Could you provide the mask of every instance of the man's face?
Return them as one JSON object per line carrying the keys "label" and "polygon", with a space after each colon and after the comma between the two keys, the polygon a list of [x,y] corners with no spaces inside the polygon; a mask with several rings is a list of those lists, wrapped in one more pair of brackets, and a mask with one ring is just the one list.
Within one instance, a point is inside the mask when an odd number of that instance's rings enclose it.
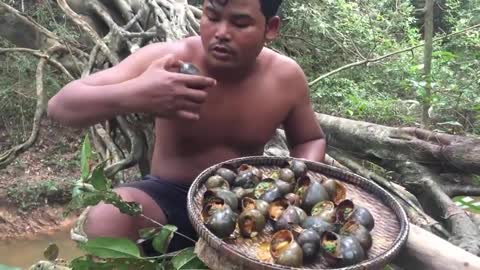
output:
{"label": "man's face", "polygon": [[279,19],[275,18],[266,23],[266,19],[262,13],[259,0],[229,0],[226,4],[222,4],[225,0],[204,0],[203,7],[203,13],[200,24],[200,30],[202,42],[206,53],[207,61],[214,66],[219,67],[232,68],[245,66],[254,61],[262,49],[266,41],[273,40],[276,36],[279,24]]}

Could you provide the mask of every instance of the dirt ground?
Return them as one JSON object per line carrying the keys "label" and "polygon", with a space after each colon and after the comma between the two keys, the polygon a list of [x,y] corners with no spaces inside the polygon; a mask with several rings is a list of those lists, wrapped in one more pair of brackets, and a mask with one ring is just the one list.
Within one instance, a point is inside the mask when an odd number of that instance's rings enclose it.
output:
{"label": "dirt ground", "polygon": [[[20,156],[5,169],[0,170],[0,240],[16,238],[27,238],[38,233],[46,233],[72,224],[72,218],[66,219],[62,217],[63,206],[44,202],[33,210],[19,211],[15,201],[16,192],[21,192],[29,187],[48,182],[55,188],[56,184],[68,179],[74,180],[79,178],[79,150],[85,131],[66,128],[44,119],[39,137],[34,146]],[[0,153],[6,152],[11,141],[8,131],[0,129]],[[18,191],[10,190],[15,185]]]}

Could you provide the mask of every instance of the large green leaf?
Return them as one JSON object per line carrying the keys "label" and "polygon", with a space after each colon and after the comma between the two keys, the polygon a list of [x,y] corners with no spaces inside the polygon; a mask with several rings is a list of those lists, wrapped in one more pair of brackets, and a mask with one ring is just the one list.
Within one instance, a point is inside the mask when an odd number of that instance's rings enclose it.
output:
{"label": "large green leaf", "polygon": [[85,179],[89,176],[90,172],[89,164],[90,162],[92,152],[91,147],[90,141],[88,135],[86,135],[84,141],[82,145],[81,156],[81,179]]}
{"label": "large green leaf", "polygon": [[138,248],[135,243],[127,239],[119,238],[102,237],[93,239],[79,245],[80,248],[90,254],[100,258],[140,258],[140,252]]}
{"label": "large green leaf", "polygon": [[198,258],[194,252],[194,250],[192,246],[191,248],[187,248],[183,250],[171,260],[171,262],[175,270],[196,269],[208,269],[202,261]]}
{"label": "large green leaf", "polygon": [[173,237],[175,232],[177,231],[177,227],[173,225],[164,225],[161,230],[155,237],[152,242],[153,248],[158,252],[162,254],[167,252],[168,247],[170,242]]}
{"label": "large green leaf", "polygon": [[90,178],[89,177],[89,181],[95,188],[96,189],[101,191],[105,191],[107,190],[109,186],[109,182],[104,173],[104,169],[106,165],[106,161],[105,161],[95,166],[95,167],[92,172],[92,174]]}

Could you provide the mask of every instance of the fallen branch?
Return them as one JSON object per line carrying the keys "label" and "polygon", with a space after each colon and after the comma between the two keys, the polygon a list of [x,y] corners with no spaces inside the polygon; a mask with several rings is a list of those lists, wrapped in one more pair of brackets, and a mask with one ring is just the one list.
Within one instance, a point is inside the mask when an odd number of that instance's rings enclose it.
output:
{"label": "fallen branch", "polygon": [[[377,62],[395,55],[410,51],[417,48],[424,46],[426,44],[423,42],[419,44],[414,46],[413,46],[400,50],[375,58],[370,59],[366,59],[345,65],[320,76],[307,84],[311,87],[323,79],[332,75],[353,67],[371,63]],[[433,42],[439,41],[452,36],[464,33],[477,28],[480,27],[480,23],[476,25],[472,26],[459,31],[448,34],[444,36],[433,39]]]}

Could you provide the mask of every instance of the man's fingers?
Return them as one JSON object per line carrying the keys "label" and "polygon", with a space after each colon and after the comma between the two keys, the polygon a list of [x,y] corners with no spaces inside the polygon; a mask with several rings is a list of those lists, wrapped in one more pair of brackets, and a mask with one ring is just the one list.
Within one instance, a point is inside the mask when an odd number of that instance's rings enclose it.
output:
{"label": "man's fingers", "polygon": [[180,99],[182,100],[178,100],[176,104],[176,110],[185,110],[193,112],[199,112],[201,107],[201,104],[192,102],[191,101]]}
{"label": "man's fingers", "polygon": [[176,112],[177,117],[182,119],[189,120],[199,120],[200,117],[198,113],[194,113],[189,111],[181,110],[179,111]]}
{"label": "man's fingers", "polygon": [[178,95],[183,99],[188,100],[192,102],[199,103],[199,104],[204,103],[207,98],[208,94],[206,91],[200,90],[196,90],[188,88],[183,88],[179,91]]}
{"label": "man's fingers", "polygon": [[215,86],[216,84],[216,80],[212,78],[198,75],[194,75],[180,74],[180,73],[175,75],[175,78],[177,82],[183,83],[190,87],[195,88],[200,88],[198,89]]}

